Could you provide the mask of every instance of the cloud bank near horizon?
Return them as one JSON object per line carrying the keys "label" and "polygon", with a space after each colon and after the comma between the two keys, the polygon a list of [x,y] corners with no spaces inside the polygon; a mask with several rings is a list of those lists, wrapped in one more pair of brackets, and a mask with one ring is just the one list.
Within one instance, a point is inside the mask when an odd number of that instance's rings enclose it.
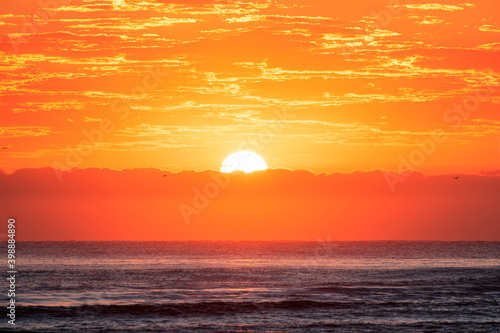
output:
{"label": "cloud bank near horizon", "polygon": [[307,171],[270,170],[248,174],[224,174],[212,171],[199,172],[187,171],[172,173],[154,169],[111,170],[107,169],[77,169],[65,174],[62,183],[58,180],[52,168],[20,169],[12,174],[0,173],[1,218],[5,220],[13,216],[18,220],[18,240],[314,240],[318,239],[347,240],[478,240],[500,240],[500,207],[497,202],[500,195],[500,171],[491,171],[476,175],[461,175],[456,181],[451,175],[427,176],[416,172],[398,184],[394,193],[389,188],[383,171],[323,174],[314,174]]}

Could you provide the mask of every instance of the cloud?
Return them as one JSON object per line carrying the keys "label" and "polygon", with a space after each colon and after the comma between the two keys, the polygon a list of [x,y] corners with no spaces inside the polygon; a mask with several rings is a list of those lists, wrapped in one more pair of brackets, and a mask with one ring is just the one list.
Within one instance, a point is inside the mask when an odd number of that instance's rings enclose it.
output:
{"label": "cloud", "polygon": [[481,175],[492,176],[500,176],[500,170],[491,170],[489,171],[481,171],[480,173]]}
{"label": "cloud", "polygon": [[500,32],[500,26],[496,25],[483,25],[479,27],[479,29],[480,31],[493,32],[497,33]]}
{"label": "cloud", "polygon": [[433,4],[410,4],[400,5],[409,9],[426,10],[430,10],[451,11],[459,11],[463,10],[467,8],[474,8],[475,6],[474,4],[466,3],[458,5]]}
{"label": "cloud", "polygon": [[74,170],[63,174],[61,183],[52,168],[22,169],[10,174],[0,173],[1,219],[14,215],[19,223],[19,240],[120,240],[196,240],[204,239],[253,240],[290,239],[313,240],[323,234],[331,234],[333,239],[344,240],[375,239],[500,240],[500,234],[498,198],[500,194],[500,175],[498,171],[486,172],[481,175],[462,175],[456,180],[450,175],[430,176],[414,173],[392,193],[387,185],[382,171],[323,174],[314,174],[307,171],[270,170],[248,174],[224,174],[210,171],[200,172],[186,171],[174,173],[153,169],[112,170],[95,168]]}
{"label": "cloud", "polygon": [[51,129],[47,127],[27,126],[15,126],[13,127],[0,127],[0,136],[6,138],[25,137],[29,137],[44,136],[55,133]]}

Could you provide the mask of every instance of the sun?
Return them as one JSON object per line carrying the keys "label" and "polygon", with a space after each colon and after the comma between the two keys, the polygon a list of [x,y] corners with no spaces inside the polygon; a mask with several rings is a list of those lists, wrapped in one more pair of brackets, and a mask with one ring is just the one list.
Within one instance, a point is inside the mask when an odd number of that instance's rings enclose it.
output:
{"label": "sun", "polygon": [[241,152],[234,153],[227,157],[222,164],[220,171],[226,173],[230,173],[234,171],[243,171],[247,173],[260,170],[266,170],[267,166],[266,162],[257,154],[252,152],[244,151],[239,151]]}

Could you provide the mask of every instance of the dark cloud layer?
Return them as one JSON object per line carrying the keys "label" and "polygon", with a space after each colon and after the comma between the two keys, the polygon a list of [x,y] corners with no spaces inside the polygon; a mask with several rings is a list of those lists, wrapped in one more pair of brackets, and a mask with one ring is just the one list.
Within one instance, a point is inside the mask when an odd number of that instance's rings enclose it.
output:
{"label": "dark cloud layer", "polygon": [[342,240],[377,239],[500,240],[500,207],[497,202],[500,195],[500,176],[493,172],[480,175],[462,175],[456,180],[451,175],[431,176],[415,173],[396,185],[396,191],[392,192],[382,171],[324,174],[314,174],[307,171],[270,170],[248,174],[223,174],[211,171],[170,173],[155,169],[135,169],[118,171],[107,169],[77,169],[63,175],[61,183],[52,168],[22,169],[12,174],[0,173],[0,208],[2,221],[14,216],[17,220],[19,240],[286,240],[290,239],[305,240],[325,239]]}

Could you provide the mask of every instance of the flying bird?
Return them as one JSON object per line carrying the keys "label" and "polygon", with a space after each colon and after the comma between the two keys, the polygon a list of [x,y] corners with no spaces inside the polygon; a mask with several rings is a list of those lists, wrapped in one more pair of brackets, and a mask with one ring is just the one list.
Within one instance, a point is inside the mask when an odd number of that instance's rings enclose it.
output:
{"label": "flying bird", "polygon": [[2,147],[2,150],[6,150],[8,148],[6,147]]}
{"label": "flying bird", "polygon": [[167,177],[169,175],[163,175],[163,177]]}
{"label": "flying bird", "polygon": [[460,177],[458,176],[454,177],[452,177],[456,180]]}

